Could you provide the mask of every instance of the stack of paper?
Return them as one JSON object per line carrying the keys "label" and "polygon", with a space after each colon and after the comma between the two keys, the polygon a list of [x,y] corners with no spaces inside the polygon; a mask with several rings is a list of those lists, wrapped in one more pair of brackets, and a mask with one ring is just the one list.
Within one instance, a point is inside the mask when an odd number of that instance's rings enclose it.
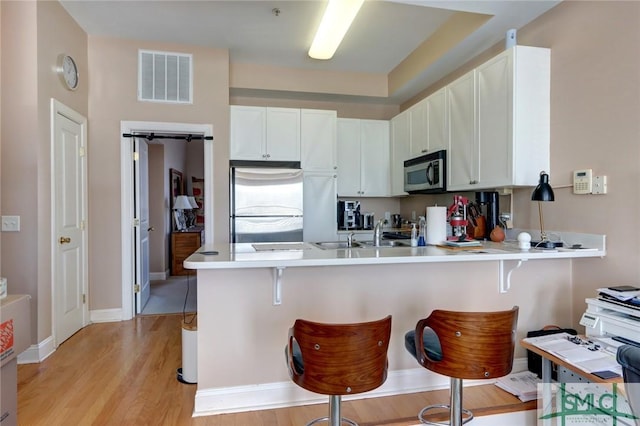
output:
{"label": "stack of paper", "polygon": [[599,293],[618,300],[624,301],[628,301],[632,299],[640,297],[640,288],[629,286],[615,286],[613,287],[600,288],[596,290],[599,292]]}
{"label": "stack of paper", "polygon": [[524,339],[528,342],[558,357],[584,371],[590,373],[608,370],[621,374],[621,368],[617,362],[614,354],[606,350],[606,348],[594,341],[584,339],[564,333],[560,333],[551,335]]}
{"label": "stack of paper", "polygon": [[537,397],[537,386],[541,381],[536,374],[529,371],[523,371],[525,372],[513,373],[500,378],[496,381],[495,385],[504,390],[514,395],[524,402],[535,400]]}

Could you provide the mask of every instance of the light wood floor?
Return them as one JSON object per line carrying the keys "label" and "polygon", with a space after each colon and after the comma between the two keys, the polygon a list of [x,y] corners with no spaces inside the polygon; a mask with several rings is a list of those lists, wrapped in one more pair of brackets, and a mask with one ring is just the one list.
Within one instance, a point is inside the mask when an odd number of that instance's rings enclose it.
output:
{"label": "light wood floor", "polygon": [[[289,426],[306,424],[310,419],[326,415],[328,404],[321,404],[290,408],[193,418],[192,413],[196,386],[182,384],[176,380],[176,370],[181,364],[181,315],[143,316],[125,322],[92,324],[79,332],[60,346],[56,352],[40,364],[18,365],[18,425],[183,425],[206,426]],[[416,416],[421,408],[430,404],[447,402],[448,390],[343,402],[343,414],[364,426],[383,425],[404,426],[418,423]],[[464,399],[465,407],[473,410],[475,416],[535,408],[535,401],[523,404],[516,398],[492,385],[465,388]]]}

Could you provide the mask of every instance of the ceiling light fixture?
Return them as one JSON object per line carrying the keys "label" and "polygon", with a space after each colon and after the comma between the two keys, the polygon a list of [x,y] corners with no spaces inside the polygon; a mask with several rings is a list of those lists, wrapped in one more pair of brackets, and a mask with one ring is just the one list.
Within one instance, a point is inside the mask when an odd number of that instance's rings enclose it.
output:
{"label": "ceiling light fixture", "polygon": [[320,25],[308,53],[311,58],[325,60],[332,58],[335,52],[342,41],[345,35],[362,5],[365,0],[329,0]]}

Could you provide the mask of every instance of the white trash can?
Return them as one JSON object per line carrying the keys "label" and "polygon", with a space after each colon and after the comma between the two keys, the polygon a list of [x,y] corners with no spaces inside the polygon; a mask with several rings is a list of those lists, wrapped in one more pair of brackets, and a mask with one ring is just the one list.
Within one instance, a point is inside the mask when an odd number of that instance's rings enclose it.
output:
{"label": "white trash can", "polygon": [[191,384],[197,383],[197,318],[192,318],[194,319],[188,322],[182,321],[182,368],[178,370],[178,380],[184,383]]}

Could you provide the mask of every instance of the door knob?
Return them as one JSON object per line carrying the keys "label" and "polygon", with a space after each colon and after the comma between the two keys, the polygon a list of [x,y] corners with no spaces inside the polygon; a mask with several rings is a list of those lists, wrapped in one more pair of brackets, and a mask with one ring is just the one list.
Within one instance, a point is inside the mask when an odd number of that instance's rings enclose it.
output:
{"label": "door knob", "polygon": [[69,243],[71,242],[71,238],[69,237],[60,237],[59,241],[61,245],[62,244]]}
{"label": "door knob", "polygon": [[153,231],[156,229],[153,227],[149,227],[147,231],[150,232],[148,231]]}

